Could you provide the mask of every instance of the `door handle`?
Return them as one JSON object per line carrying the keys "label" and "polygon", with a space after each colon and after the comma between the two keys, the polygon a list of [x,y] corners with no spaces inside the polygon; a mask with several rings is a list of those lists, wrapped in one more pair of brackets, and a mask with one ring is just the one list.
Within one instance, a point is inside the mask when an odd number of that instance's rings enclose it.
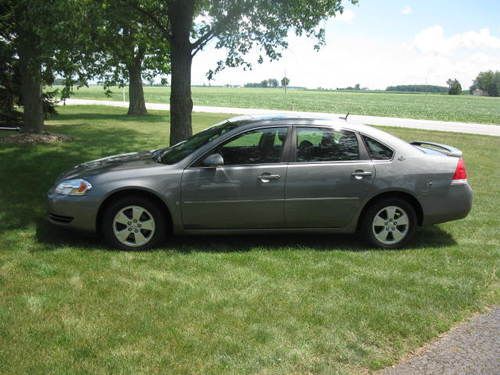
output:
{"label": "door handle", "polygon": [[353,172],[352,175],[355,179],[360,180],[364,178],[365,177],[370,177],[372,174],[373,173],[369,171],[357,170]]}
{"label": "door handle", "polygon": [[280,175],[276,174],[264,173],[258,177],[258,180],[262,183],[267,183],[274,180],[278,180],[280,179]]}

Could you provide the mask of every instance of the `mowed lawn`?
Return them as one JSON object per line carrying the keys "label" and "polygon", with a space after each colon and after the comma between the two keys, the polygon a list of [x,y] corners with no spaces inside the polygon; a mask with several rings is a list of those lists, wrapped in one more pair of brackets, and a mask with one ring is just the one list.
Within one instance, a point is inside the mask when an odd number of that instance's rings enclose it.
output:
{"label": "mowed lawn", "polygon": [[[163,248],[147,252],[126,252],[109,250],[96,238],[68,232],[49,226],[44,219],[44,196],[59,173],[77,163],[115,153],[154,148],[167,144],[167,113],[154,112],[144,118],[126,117],[124,109],[86,106],[60,108],[60,115],[48,122],[49,131],[73,135],[74,141],[56,145],[20,146],[0,144],[0,374],[63,374],[107,373],[218,374],[361,373],[390,365],[464,319],[492,304],[499,303],[498,278],[500,240],[498,138],[393,129],[389,131],[406,139],[422,139],[451,144],[463,150],[475,196],[473,212],[466,219],[419,230],[417,240],[410,249],[383,251],[367,248],[353,236],[314,235],[207,237],[175,238],[165,244]],[[223,118],[217,115],[194,114],[196,132]]]}
{"label": "mowed lawn", "polygon": [[[283,89],[204,87],[192,87],[194,105],[238,107],[249,108],[282,109],[286,110],[343,113],[422,119],[500,124],[500,98],[480,97],[468,95],[452,96],[444,94],[369,92],[302,90],[288,90],[286,96]],[[113,88],[111,97],[107,98],[104,94],[102,87],[96,86],[75,90],[73,97],[80,98],[110,100],[123,100],[123,91],[128,101],[128,89]],[[170,87],[149,87],[144,88],[146,102],[169,103]]]}

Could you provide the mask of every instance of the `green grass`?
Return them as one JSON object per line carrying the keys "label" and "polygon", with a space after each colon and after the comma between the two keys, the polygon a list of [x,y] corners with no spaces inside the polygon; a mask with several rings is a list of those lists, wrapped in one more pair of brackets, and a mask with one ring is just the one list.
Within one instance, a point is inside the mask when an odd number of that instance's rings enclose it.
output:
{"label": "green grass", "polygon": [[[167,144],[167,113],[154,112],[146,118],[126,117],[123,109],[85,106],[60,108],[61,114],[49,122],[49,131],[73,135],[74,141],[56,145],[20,146],[0,144],[0,374],[31,373],[35,374],[136,373],[209,374],[358,373],[390,365],[488,304],[499,303],[497,275],[500,243],[498,138],[408,130],[389,130],[406,139],[423,139],[455,145],[464,151],[475,196],[473,211],[466,219],[420,230],[414,247],[398,251],[380,251],[368,249],[353,236],[308,236],[302,235],[175,238],[160,249],[148,252],[124,252],[107,250],[100,240],[51,227],[44,220],[44,194],[59,173],[77,163],[115,153],[152,148]],[[218,115],[194,114],[194,124],[197,131],[222,118]]]}
{"label": "green grass", "polygon": [[[345,113],[423,119],[487,123],[500,124],[500,98],[480,97],[468,95],[453,96],[440,94],[369,92],[347,92],[304,90],[288,90],[286,97],[282,89],[236,88],[209,87],[192,87],[194,105],[240,107],[340,113]],[[144,87],[146,102],[169,103],[170,88],[158,87]],[[107,99],[102,88],[97,86],[76,90],[73,97],[77,98],[98,99]],[[114,88],[112,96],[108,100],[123,100],[122,89]]]}

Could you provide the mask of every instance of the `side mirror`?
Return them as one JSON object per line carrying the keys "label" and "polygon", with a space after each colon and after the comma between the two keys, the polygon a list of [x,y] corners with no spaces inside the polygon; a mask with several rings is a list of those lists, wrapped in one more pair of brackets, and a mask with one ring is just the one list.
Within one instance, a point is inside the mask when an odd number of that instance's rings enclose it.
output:
{"label": "side mirror", "polygon": [[216,153],[210,155],[204,159],[202,163],[204,167],[216,168],[216,167],[224,165],[224,160],[221,154]]}

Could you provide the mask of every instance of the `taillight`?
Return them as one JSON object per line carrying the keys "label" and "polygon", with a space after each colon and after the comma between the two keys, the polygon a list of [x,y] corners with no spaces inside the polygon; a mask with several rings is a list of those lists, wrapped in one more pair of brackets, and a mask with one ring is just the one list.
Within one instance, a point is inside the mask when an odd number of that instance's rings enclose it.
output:
{"label": "taillight", "polygon": [[467,182],[467,174],[465,166],[465,164],[462,158],[461,157],[458,161],[455,172],[452,178],[452,184],[456,184],[465,183]]}

